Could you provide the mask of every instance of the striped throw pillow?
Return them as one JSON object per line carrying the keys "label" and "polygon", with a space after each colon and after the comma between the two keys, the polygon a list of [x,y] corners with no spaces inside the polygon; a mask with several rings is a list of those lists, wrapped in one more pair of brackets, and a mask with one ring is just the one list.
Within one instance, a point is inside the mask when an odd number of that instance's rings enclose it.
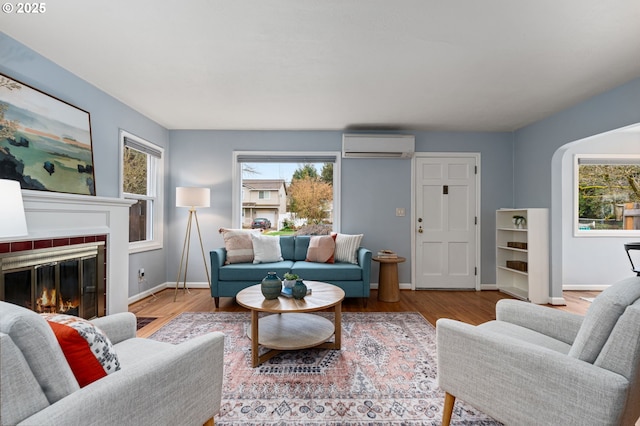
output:
{"label": "striped throw pillow", "polygon": [[360,246],[361,241],[364,234],[350,235],[338,233],[335,240],[336,247],[335,252],[335,262],[346,262],[354,264],[358,264],[357,257],[357,251]]}

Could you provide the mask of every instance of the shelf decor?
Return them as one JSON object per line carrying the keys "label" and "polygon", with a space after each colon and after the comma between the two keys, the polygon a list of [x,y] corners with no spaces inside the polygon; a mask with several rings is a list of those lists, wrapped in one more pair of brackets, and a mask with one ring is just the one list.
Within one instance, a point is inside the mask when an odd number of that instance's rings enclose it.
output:
{"label": "shelf decor", "polygon": [[90,195],[95,195],[95,183],[90,118],[90,113],[0,73],[0,162],[5,165],[0,172],[0,178],[18,181],[23,189]]}

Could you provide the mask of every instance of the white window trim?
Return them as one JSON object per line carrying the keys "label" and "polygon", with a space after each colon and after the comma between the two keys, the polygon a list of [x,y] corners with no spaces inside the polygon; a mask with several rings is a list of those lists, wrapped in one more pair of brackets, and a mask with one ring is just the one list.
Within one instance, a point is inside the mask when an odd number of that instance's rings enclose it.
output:
{"label": "white window trim", "polygon": [[334,210],[333,225],[333,232],[340,232],[341,216],[341,208],[340,204],[341,196],[341,180],[341,151],[335,151],[309,152],[305,151],[291,152],[257,151],[234,151],[233,155],[232,174],[233,178],[232,189],[232,221],[231,226],[234,228],[241,228],[242,224],[242,167],[239,167],[238,156],[242,155],[263,156],[268,157],[275,154],[281,157],[308,157],[321,156],[325,157],[328,155],[335,156],[335,160],[333,168],[333,206]]}
{"label": "white window trim", "polygon": [[[164,149],[161,147],[124,130],[120,129],[119,162],[120,167],[119,182],[119,194],[120,198],[126,198],[123,189],[123,167],[124,141],[125,137],[133,140],[160,152],[161,156],[157,162],[157,167],[155,171],[156,181],[150,183],[155,186],[156,195],[152,215],[152,234],[153,238],[150,240],[134,242],[129,242],[129,254],[136,253],[159,249],[163,249],[164,221]],[[145,197],[138,197],[141,199]]]}
{"label": "white window trim", "polygon": [[583,158],[598,159],[633,159],[640,162],[640,155],[632,154],[574,154],[574,181],[572,190],[574,198],[573,213],[573,219],[574,237],[617,237],[624,238],[640,236],[640,230],[579,230],[579,213],[578,209],[579,203],[579,194],[577,190],[579,182],[579,159]]}

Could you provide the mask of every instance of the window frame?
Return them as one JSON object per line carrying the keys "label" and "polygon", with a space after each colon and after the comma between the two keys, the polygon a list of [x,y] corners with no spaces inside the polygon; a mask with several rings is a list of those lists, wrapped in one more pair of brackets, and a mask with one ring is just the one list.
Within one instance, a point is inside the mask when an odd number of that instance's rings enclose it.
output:
{"label": "window frame", "polygon": [[[155,144],[122,129],[120,129],[119,145],[120,171],[119,193],[121,198],[131,200],[144,200],[151,201],[152,207],[150,213],[150,222],[147,223],[147,232],[151,234],[152,238],[142,241],[129,242],[129,253],[135,253],[161,249],[163,248],[164,225],[164,194],[165,190],[164,177],[164,167],[165,157],[163,148]],[[148,168],[147,166],[148,194],[145,195],[125,193],[123,188],[124,180],[124,165],[123,165],[125,145],[125,138],[132,140],[143,148],[148,148],[150,152],[159,152],[159,158],[152,155],[148,152],[142,152],[147,154]],[[151,174],[155,177],[153,180]]]}
{"label": "window frame", "polygon": [[618,160],[626,160],[630,159],[634,162],[640,163],[640,154],[575,154],[573,163],[574,167],[573,169],[574,173],[573,192],[574,200],[572,216],[573,216],[573,231],[574,237],[618,237],[622,238],[635,237],[640,237],[640,230],[581,230],[579,220],[579,168],[581,159],[587,159],[591,162],[602,159],[603,163]]}
{"label": "window frame", "polygon": [[322,163],[327,161],[314,161],[314,157],[321,158],[333,157],[333,207],[334,211],[332,228],[334,232],[340,232],[341,216],[340,191],[341,187],[341,183],[340,179],[341,175],[341,152],[337,151],[325,151],[321,152],[317,151],[312,152],[300,151],[283,152],[279,151],[233,151],[233,162],[232,167],[233,183],[232,194],[232,211],[231,226],[234,228],[242,228],[242,169],[239,157],[262,157],[264,161],[276,163],[281,162]]}

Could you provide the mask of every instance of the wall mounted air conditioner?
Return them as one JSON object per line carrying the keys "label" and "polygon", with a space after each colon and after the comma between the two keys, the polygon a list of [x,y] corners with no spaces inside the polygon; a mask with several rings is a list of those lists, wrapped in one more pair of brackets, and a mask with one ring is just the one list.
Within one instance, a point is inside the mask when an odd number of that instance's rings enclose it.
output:
{"label": "wall mounted air conditioner", "polygon": [[342,158],[411,158],[415,151],[415,137],[411,135],[370,134],[369,134],[343,134],[342,147]]}

